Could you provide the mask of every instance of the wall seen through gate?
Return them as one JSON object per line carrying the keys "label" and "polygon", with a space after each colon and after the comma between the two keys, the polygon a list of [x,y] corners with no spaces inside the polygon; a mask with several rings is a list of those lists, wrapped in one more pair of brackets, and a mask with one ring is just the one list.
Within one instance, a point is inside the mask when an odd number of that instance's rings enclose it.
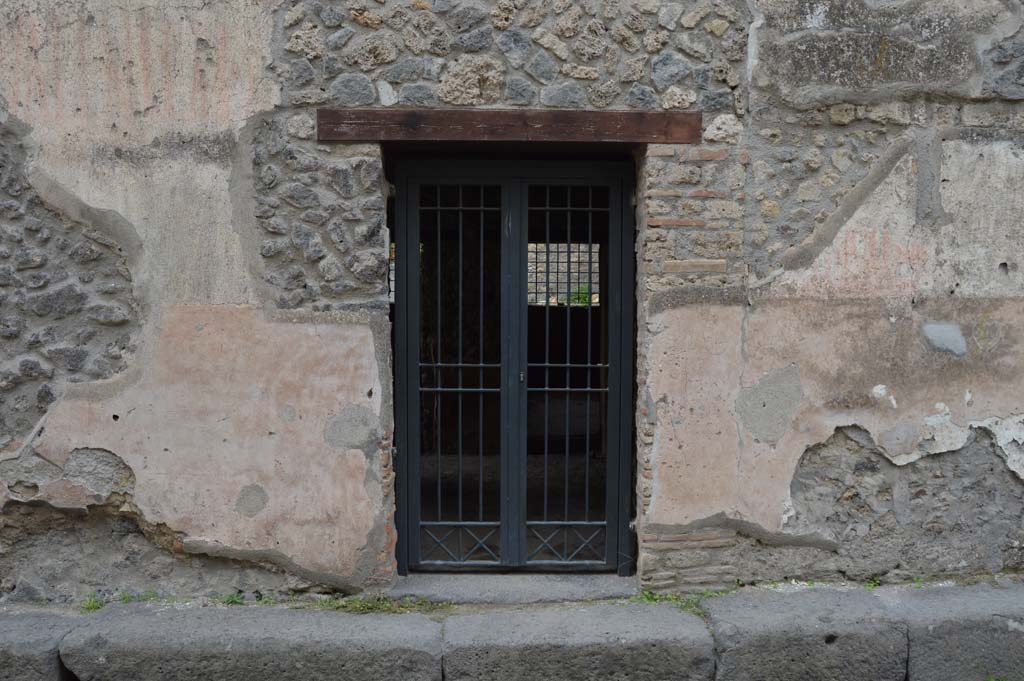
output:
{"label": "wall seen through gate", "polygon": [[314,120],[317,107],[563,108],[701,111],[705,120],[702,144],[646,146],[638,172],[637,568],[645,588],[674,591],[783,579],[889,579],[978,574],[1023,568],[1024,446],[1021,243],[1024,184],[1024,10],[1018,0],[582,0],[185,0],[166,7],[140,2],[14,0],[0,10],[6,37],[0,56],[0,395],[0,599],[77,598],[89,593],[362,590],[394,579],[391,359],[387,302],[386,183],[379,144],[317,144]]}

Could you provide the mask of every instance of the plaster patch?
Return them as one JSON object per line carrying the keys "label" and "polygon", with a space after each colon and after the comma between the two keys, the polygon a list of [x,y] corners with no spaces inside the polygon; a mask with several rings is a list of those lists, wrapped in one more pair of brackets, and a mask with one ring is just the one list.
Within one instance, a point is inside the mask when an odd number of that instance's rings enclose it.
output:
{"label": "plaster patch", "polygon": [[379,421],[376,415],[364,406],[351,405],[346,407],[328,420],[324,430],[324,441],[333,447],[352,449],[363,449],[375,445],[378,438],[379,426]]}
{"label": "plaster patch", "polygon": [[964,356],[967,351],[967,344],[959,325],[955,323],[943,322],[927,322],[922,327],[922,331],[930,346],[936,351],[952,353],[957,356]]}
{"label": "plaster patch", "polygon": [[267,505],[269,498],[265,490],[259,484],[249,484],[242,488],[238,496],[235,506],[235,510],[242,515],[251,518],[259,514]]}
{"label": "plaster patch", "polygon": [[801,386],[799,369],[794,363],[783,368],[771,371],[752,387],[741,390],[736,402],[736,411],[744,427],[757,439],[774,445],[782,438],[790,424],[804,394]]}

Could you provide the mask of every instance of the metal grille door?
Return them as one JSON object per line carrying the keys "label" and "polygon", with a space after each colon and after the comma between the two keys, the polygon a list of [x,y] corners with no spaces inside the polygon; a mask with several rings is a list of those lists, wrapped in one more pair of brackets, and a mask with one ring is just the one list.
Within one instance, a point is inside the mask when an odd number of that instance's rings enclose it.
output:
{"label": "metal grille door", "polygon": [[398,473],[399,569],[554,569],[630,571],[633,544],[628,526],[632,499],[633,245],[630,206],[622,197],[630,175],[618,164],[567,165],[467,164],[459,166],[417,163],[401,166],[395,212],[396,437]]}

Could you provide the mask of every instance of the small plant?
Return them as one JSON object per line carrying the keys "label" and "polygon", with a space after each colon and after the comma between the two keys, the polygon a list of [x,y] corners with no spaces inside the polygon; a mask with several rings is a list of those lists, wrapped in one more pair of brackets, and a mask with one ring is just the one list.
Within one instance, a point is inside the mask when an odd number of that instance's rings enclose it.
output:
{"label": "small plant", "polygon": [[102,600],[93,592],[85,597],[80,604],[79,609],[82,613],[94,612],[103,608],[106,604],[106,602]]}
{"label": "small plant", "polygon": [[273,598],[268,596],[261,596],[256,602],[257,605],[265,606],[269,606],[276,605],[277,601]]}
{"label": "small plant", "polygon": [[1004,677],[997,677],[990,675],[986,676],[986,681],[1009,681]]}
{"label": "small plant", "polygon": [[865,584],[865,589],[872,590],[882,585],[882,583],[877,576],[871,576]]}
{"label": "small plant", "polygon": [[570,294],[569,301],[569,305],[586,306],[590,304],[591,300],[590,288],[589,285],[583,285],[576,289]]}
{"label": "small plant", "polygon": [[218,599],[221,604],[230,606],[239,605],[245,605],[244,594],[240,591],[236,591],[236,592],[225,594]]}
{"label": "small plant", "polygon": [[673,603],[683,610],[699,617],[705,618],[707,614],[701,604],[703,600],[719,597],[731,593],[741,587],[738,585],[732,588],[719,590],[709,590],[696,594],[685,596],[674,594],[662,594],[644,590],[636,600],[646,603]]}
{"label": "small plant", "polygon": [[922,588],[924,584],[924,579],[921,577],[916,577],[912,579],[914,588]]}
{"label": "small plant", "polygon": [[148,590],[140,594],[134,594],[125,593],[120,596],[120,601],[125,604],[139,602],[150,602],[159,600],[159,594],[154,590]]}
{"label": "small plant", "polygon": [[379,595],[372,596],[354,596],[346,597],[330,596],[316,600],[315,607],[322,609],[326,609],[355,614],[382,613],[393,614],[415,612],[430,612],[451,607],[450,603],[443,603],[433,602],[423,598],[415,598],[409,597],[398,600]]}

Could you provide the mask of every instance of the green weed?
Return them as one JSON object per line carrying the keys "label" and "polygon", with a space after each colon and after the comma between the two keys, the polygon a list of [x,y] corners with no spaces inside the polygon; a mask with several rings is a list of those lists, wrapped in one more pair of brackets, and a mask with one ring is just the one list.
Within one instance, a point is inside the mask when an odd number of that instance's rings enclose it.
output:
{"label": "green weed", "polygon": [[381,613],[387,613],[391,614],[417,612],[430,612],[450,608],[452,604],[433,602],[423,598],[416,598],[392,599],[385,596],[352,596],[346,597],[330,596],[316,601],[315,606],[320,609],[332,610],[356,614]]}
{"label": "green weed", "polygon": [[671,603],[676,605],[681,609],[702,618],[706,617],[707,613],[701,605],[704,600],[722,596],[737,590],[741,585],[732,588],[719,590],[709,590],[696,594],[687,595],[671,594],[660,594],[645,589],[635,600],[645,603]]}
{"label": "green weed", "polygon": [[80,612],[85,613],[94,612],[100,610],[106,605],[105,601],[100,599],[95,593],[93,593],[86,596],[79,605]]}
{"label": "green weed", "polygon": [[225,594],[216,599],[222,604],[231,606],[238,605],[245,605],[244,595],[241,591],[236,592]]}

